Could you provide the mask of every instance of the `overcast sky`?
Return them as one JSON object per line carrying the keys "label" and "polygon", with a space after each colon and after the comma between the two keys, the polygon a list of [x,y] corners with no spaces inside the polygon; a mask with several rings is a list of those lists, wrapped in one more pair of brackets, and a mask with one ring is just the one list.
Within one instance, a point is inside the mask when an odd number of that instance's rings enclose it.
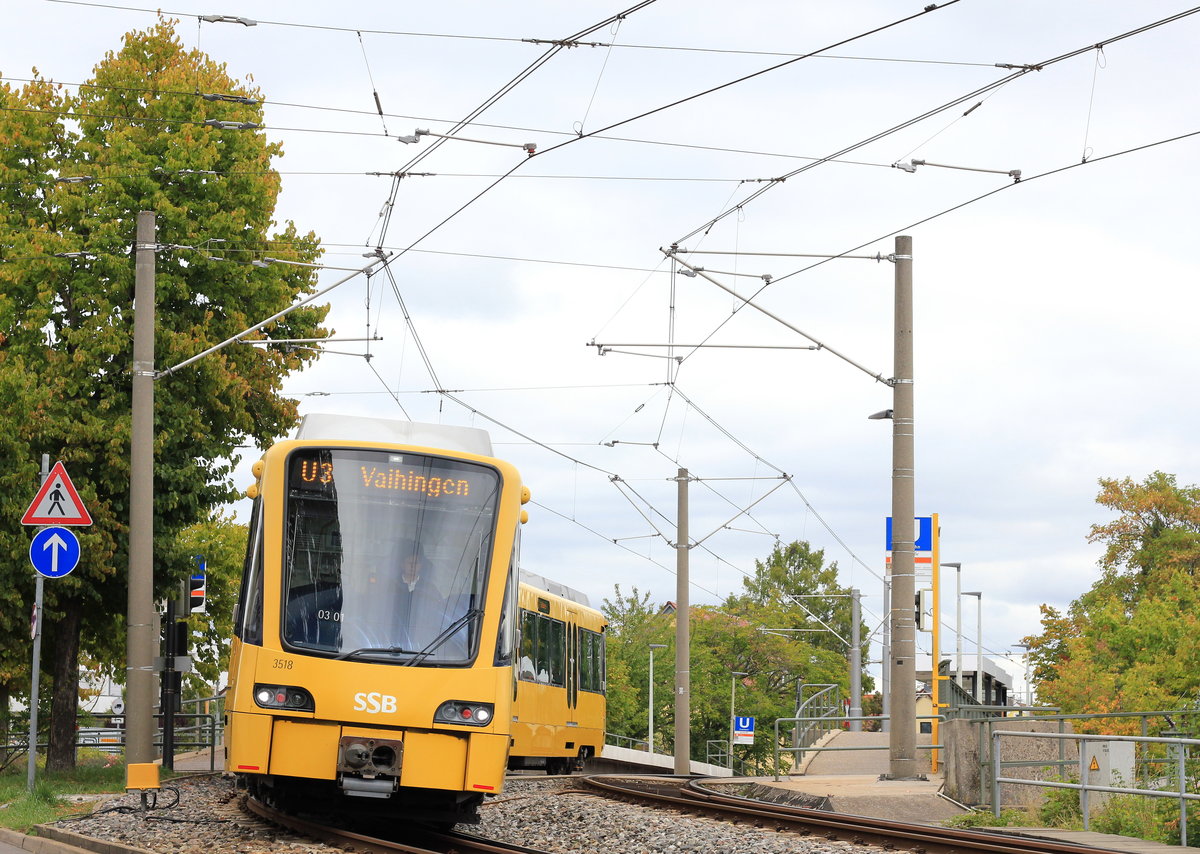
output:
{"label": "overcast sky", "polygon": [[[891,422],[866,419],[891,404],[892,346],[893,263],[762,254],[887,256],[898,233],[914,238],[917,514],[940,513],[943,561],[962,562],[962,589],[982,591],[983,648],[999,657],[1039,627],[1038,605],[1064,607],[1095,581],[1100,547],[1086,543],[1089,526],[1109,518],[1094,502],[1098,478],[1174,473],[1182,484],[1200,483],[1195,319],[1200,313],[1196,251],[1200,100],[1196,95],[1200,14],[1119,39],[1187,7],[1157,0],[960,0],[922,14],[922,2],[653,2],[548,57],[459,135],[508,146],[448,141],[412,166],[437,140],[396,141],[420,128],[445,133],[549,52],[552,45],[633,6],[595,2],[228,2],[168,4],[181,36],[263,90],[268,136],[284,144],[279,216],[321,236],[329,265],[360,268],[374,248],[405,252],[390,269],[436,377],[432,379],[386,275],[350,280],[331,295],[338,338],[380,335],[365,360],[363,342],[343,342],[285,385],[306,412],[344,412],[484,427],[523,474],[535,500],[522,545],[525,568],[585,590],[595,602],[633,588],[674,600],[675,469],[691,471],[693,604],[720,602],[779,540],[807,539],[838,564],[843,583],[862,589],[869,629],[881,622],[885,518],[890,510]],[[11,84],[37,70],[64,84],[80,83],[126,31],[154,24],[153,6],[14,0],[0,38],[0,71]],[[773,319],[702,277],[673,276],[662,250],[678,243],[683,259],[769,312]],[[944,651],[955,649],[954,576],[946,575],[943,597]],[[964,651],[975,653],[976,600],[964,599]],[[245,16],[259,25],[198,22],[209,14]],[[436,173],[399,180],[390,206],[395,170]],[[323,271],[326,286],[347,273]]]}

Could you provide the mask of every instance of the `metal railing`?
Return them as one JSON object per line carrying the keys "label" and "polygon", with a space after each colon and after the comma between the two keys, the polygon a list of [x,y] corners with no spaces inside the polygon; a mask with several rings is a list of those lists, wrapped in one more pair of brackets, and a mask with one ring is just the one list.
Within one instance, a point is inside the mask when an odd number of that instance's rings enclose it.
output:
{"label": "metal railing", "polygon": [[621,735],[610,732],[605,732],[605,743],[624,748],[635,750],[649,751],[649,745],[647,739],[640,739]]}
{"label": "metal railing", "polygon": [[[192,724],[175,728],[175,745],[177,749],[198,750],[209,749],[209,770],[216,770],[216,750],[223,740],[223,697],[207,697],[182,701],[181,708],[196,707],[196,712],[176,712],[174,718],[191,720]],[[77,730],[74,749],[90,748],[113,753],[123,752],[125,748],[124,715],[84,715],[82,719],[99,725],[84,726]],[[13,728],[11,722],[8,742],[0,748],[0,768],[4,767],[17,757],[28,752],[28,732]],[[48,750],[48,744],[42,741],[47,733],[41,732],[37,747],[41,751]],[[162,734],[159,730],[155,735],[154,745],[162,747]],[[161,721],[162,713],[156,713],[155,718]],[[209,711],[199,711],[206,703]],[[13,715],[13,722],[19,716]]]}
{"label": "metal railing", "polygon": [[[1187,846],[1187,802],[1200,800],[1200,795],[1187,792],[1186,758],[1189,746],[1200,745],[1200,739],[1028,732],[1007,730],[999,730],[991,732],[992,768],[993,814],[999,818],[1001,810],[1000,783],[1054,788],[1072,789],[1080,791],[1080,806],[1085,831],[1089,829],[1090,812],[1088,804],[1088,792],[1098,792],[1172,798],[1179,800],[1180,846]],[[1065,740],[1076,740],[1082,744],[1088,742],[1125,742],[1168,745],[1175,748],[1178,791],[1098,785],[1087,783],[1088,765],[1084,749],[1079,751],[1079,783],[1022,779],[1002,776],[1002,767],[1027,767],[1032,765],[1043,766],[1051,763],[1032,761],[1003,761],[1001,757],[1001,737],[1013,737]]]}
{"label": "metal railing", "polygon": [[[796,725],[793,730],[793,749],[802,749],[816,743],[827,732],[840,727],[839,720],[846,714],[841,699],[840,685],[832,684],[821,684],[814,683],[798,685],[798,702],[795,719],[812,721],[806,726]],[[803,693],[808,689],[818,689],[806,699]],[[802,751],[797,757],[803,757]]]}
{"label": "metal railing", "polygon": [[[216,764],[216,748],[219,742],[217,734],[218,726],[216,715],[199,713],[193,714],[178,712],[174,714],[175,722],[172,752],[209,749],[210,771],[215,770]],[[154,744],[163,750],[163,739],[161,730],[155,734]],[[178,722],[187,719],[194,721],[191,725],[180,726]],[[164,755],[164,765],[173,768],[174,754],[168,764]],[[154,715],[155,719],[161,721],[164,716],[160,713]]]}
{"label": "metal railing", "polygon": [[[1057,722],[1059,733],[1066,733],[1067,726],[1072,723],[1099,720],[1111,720],[1132,719],[1138,721],[1142,738],[1149,735],[1151,720],[1163,720],[1174,730],[1175,719],[1184,719],[1200,715],[1197,710],[1186,710],[1065,714],[1044,714],[1043,712],[1059,712],[1061,707],[1017,707],[981,706],[976,710],[986,712],[1006,711],[1011,717],[999,717],[991,716],[969,719],[971,723],[978,724],[979,794],[977,804],[990,804],[992,800],[991,781],[993,774],[992,761],[988,754],[991,735],[998,727],[1017,720],[1045,722]],[[1067,758],[1065,753],[1066,741],[1060,741],[1058,760],[1047,760],[1041,765],[1065,767],[1072,766],[1076,760]],[[1145,760],[1136,760],[1140,764],[1144,764]],[[1012,715],[1015,710],[1021,714]]]}
{"label": "metal railing", "polygon": [[[793,759],[793,767],[797,767],[802,760],[804,752],[843,752],[873,750],[890,750],[890,744],[836,747],[832,746],[816,746],[815,742],[807,746],[789,748],[781,746],[780,724],[828,722],[832,720],[834,724],[823,732],[842,731],[842,723],[874,721],[883,722],[891,720],[888,715],[853,716],[841,715],[834,719],[824,716],[813,718],[780,718],[774,722],[774,781],[780,781],[780,752],[789,752],[797,754]],[[916,744],[915,748],[921,750],[932,750],[945,748],[943,744]],[[938,715],[916,716],[916,721],[929,720],[942,720],[943,716]]]}

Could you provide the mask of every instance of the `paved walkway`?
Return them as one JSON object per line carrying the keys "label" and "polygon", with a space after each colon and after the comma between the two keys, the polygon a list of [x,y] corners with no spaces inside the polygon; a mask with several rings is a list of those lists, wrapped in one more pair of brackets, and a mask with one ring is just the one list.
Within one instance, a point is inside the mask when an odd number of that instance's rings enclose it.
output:
{"label": "paved walkway", "polygon": [[86,852],[82,849],[49,839],[35,836],[27,836],[11,830],[0,828],[0,854],[24,854],[29,851],[35,854],[92,854],[92,852]]}
{"label": "paved walkway", "polygon": [[174,762],[174,770],[179,771],[205,771],[214,770],[220,773],[224,768],[225,755],[223,744],[215,748],[215,753],[205,750],[176,756]]}
{"label": "paved walkway", "polygon": [[[939,823],[962,813],[965,809],[938,795],[944,782],[941,775],[926,774],[926,779],[900,780],[880,779],[890,771],[889,733],[837,731],[831,734],[814,746],[833,749],[806,752],[800,766],[802,773],[783,777],[778,783],[770,779],[763,781],[765,785],[827,797],[834,812],[901,821]],[[918,744],[930,744],[929,736],[919,736]],[[921,768],[929,768],[924,761],[927,751],[921,751]]]}

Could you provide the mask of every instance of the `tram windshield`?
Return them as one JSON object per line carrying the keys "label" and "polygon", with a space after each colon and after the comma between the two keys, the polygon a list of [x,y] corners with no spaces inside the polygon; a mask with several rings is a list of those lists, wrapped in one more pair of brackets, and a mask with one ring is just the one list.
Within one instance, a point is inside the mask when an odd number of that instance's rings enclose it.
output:
{"label": "tram windshield", "polygon": [[465,664],[475,656],[501,481],[496,469],[472,462],[395,451],[314,448],[294,451],[288,460],[284,559],[282,640],[293,649],[334,656],[415,665]]}

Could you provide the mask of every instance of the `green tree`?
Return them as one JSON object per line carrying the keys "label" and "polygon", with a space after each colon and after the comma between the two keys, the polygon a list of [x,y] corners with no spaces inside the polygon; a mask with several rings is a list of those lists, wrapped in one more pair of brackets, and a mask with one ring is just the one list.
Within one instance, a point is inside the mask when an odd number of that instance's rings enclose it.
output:
{"label": "green tree", "polygon": [[795,541],[784,546],[777,544],[765,562],[756,560],[753,574],[743,579],[743,593],[728,597],[725,606],[736,610],[754,609],[778,611],[788,624],[776,627],[791,630],[810,629],[812,637],[808,639],[812,645],[843,652],[850,635],[851,612],[848,598],[838,599],[849,594],[849,590],[838,585],[836,561],[825,566],[823,549],[814,550],[806,541]]}
{"label": "green tree", "polygon": [[180,536],[181,545],[189,554],[203,557],[205,562],[206,586],[206,604],[204,613],[195,613],[188,616],[192,640],[191,652],[195,667],[187,679],[185,695],[211,695],[221,674],[227,671],[234,609],[240,583],[248,529],[220,510],[213,510],[202,521],[187,528]]}
{"label": "green tree", "polygon": [[778,615],[757,609],[737,614],[724,608],[693,608],[691,677],[692,693],[692,758],[704,759],[710,742],[723,748],[729,740],[731,723],[731,698],[733,714],[756,718],[755,744],[735,748],[736,760],[764,766],[774,754],[773,733],[776,719],[794,717],[798,684],[840,684],[844,690],[847,680],[845,660],[838,655],[814,646],[806,641],[764,630],[763,617],[773,619]]}
{"label": "green tree", "polygon": [[[812,649],[808,655],[823,663],[818,670],[835,661],[842,661],[842,672],[829,681],[848,687],[848,674],[845,669],[851,636],[852,612],[851,589],[839,584],[837,561],[826,564],[823,549],[814,549],[807,541],[794,541],[786,545],[776,545],[766,561],[755,561],[754,574],[743,579],[743,593],[727,598],[724,606],[726,610],[751,617],[762,625],[789,635]],[[871,691],[873,679],[864,671],[862,678],[863,691]],[[869,641],[863,639],[861,661],[868,661]],[[805,679],[811,683],[819,680]]]}
{"label": "green tree", "polygon": [[635,587],[629,595],[622,593],[620,586],[615,585],[613,599],[605,599],[601,609],[608,621],[607,640],[607,671],[608,677],[607,730],[631,738],[645,738],[649,723],[649,664],[650,644],[665,644],[667,649],[656,650],[655,687],[655,727],[658,745],[664,744],[662,738],[673,722],[674,648],[674,619],[650,603],[650,594],[641,592]]}
{"label": "green tree", "polygon": [[1089,540],[1106,545],[1099,579],[1062,614],[1043,605],[1042,634],[1025,639],[1031,647],[1040,698],[1069,712],[1098,712],[1170,709],[1193,703],[1200,690],[1200,588],[1200,488],[1178,486],[1174,477],[1157,471],[1140,484],[1129,480],[1102,480],[1098,503],[1118,513],[1114,521],[1093,526]]}
{"label": "green tree", "polygon": [[[710,742],[723,753],[730,734],[730,705],[732,692],[736,715],[755,717],[758,722],[755,745],[735,748],[736,758],[765,767],[773,755],[772,733],[775,719],[794,716],[798,684],[838,685],[845,696],[849,686],[845,643],[837,637],[850,638],[849,590],[838,585],[836,565],[825,566],[823,553],[800,541],[775,548],[765,562],[756,561],[755,572],[744,580],[745,592],[728,598],[720,607],[694,607],[691,611],[690,711],[692,759],[705,760]],[[655,657],[656,750],[673,751],[675,614],[651,604],[649,594],[624,595],[618,586],[614,600],[605,600],[603,610],[609,620],[609,731],[632,737],[644,737],[647,727],[649,644],[667,644]],[[792,628],[818,631],[791,632]]]}
{"label": "green tree", "polygon": [[[50,769],[72,766],[80,644],[99,661],[123,659],[128,527],[133,253],[137,212],[156,211],[158,219],[156,367],[169,367],[271,315],[314,288],[313,270],[284,264],[251,265],[264,255],[307,264],[319,256],[318,240],[287,223],[275,233],[272,219],[281,180],[270,164],[282,149],[259,132],[206,126],[207,119],[261,125],[261,93],[231,78],[223,66],[181,44],[170,21],[127,35],[120,50],[108,53],[76,95],[40,78],[18,90],[0,83],[0,400],[5,406],[3,449],[10,463],[0,475],[0,554],[6,555],[0,622],[6,656],[27,654],[27,628],[17,614],[28,613],[32,587],[25,556],[29,533],[14,524],[36,488],[40,454],[65,461],[96,524],[81,532],[82,561],[75,573],[46,585],[46,647],[53,680]],[[263,448],[296,422],[296,402],[279,396],[282,379],[314,357],[310,350],[236,345],[156,383],[155,492],[155,574],[160,596],[188,575],[192,561],[181,532],[232,496],[229,480],[236,448],[251,441]],[[262,335],[277,338],[321,337],[325,307],[296,310]]]}

